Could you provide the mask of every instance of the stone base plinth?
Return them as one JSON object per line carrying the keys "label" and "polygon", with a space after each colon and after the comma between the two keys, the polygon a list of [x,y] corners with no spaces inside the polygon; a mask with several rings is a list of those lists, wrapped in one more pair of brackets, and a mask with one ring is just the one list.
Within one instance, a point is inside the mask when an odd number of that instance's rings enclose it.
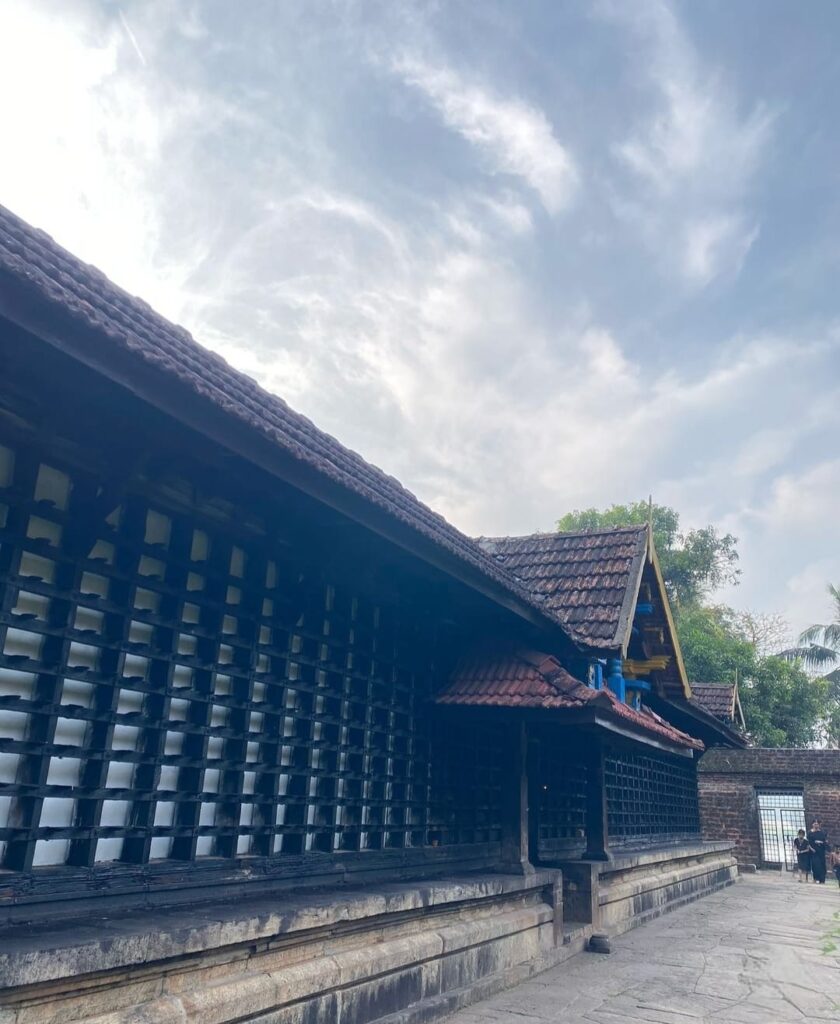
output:
{"label": "stone base plinth", "polygon": [[619,934],[648,920],[733,883],[739,875],[731,844],[695,842],[639,852],[625,852],[615,855],[611,862],[600,867],[599,890],[600,927],[613,935]]}
{"label": "stone base plinth", "polygon": [[737,878],[738,868],[732,853],[732,845],[727,843],[706,843],[698,841],[667,845],[649,849],[614,853],[608,862],[574,860],[561,862],[564,880],[564,907],[567,918],[589,923],[608,934],[619,934],[651,918],[730,884]]}
{"label": "stone base plinth", "polygon": [[251,1021],[255,1024],[365,1024],[397,1016],[402,1023],[432,1020],[555,964],[583,948],[591,929],[563,930],[560,874],[552,870],[527,875],[484,875],[309,894],[298,898],[261,896],[258,906],[242,901],[76,921],[63,920],[57,926],[17,924],[0,932],[0,975],[6,987],[0,994],[0,1020],[5,1024],[220,1024]]}

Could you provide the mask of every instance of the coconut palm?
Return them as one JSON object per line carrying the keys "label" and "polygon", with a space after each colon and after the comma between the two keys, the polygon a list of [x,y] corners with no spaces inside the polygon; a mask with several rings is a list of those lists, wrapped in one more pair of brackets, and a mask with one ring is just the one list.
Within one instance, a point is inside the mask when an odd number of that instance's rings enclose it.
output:
{"label": "coconut palm", "polygon": [[784,652],[784,656],[790,659],[800,659],[806,667],[816,670],[825,670],[822,674],[831,681],[840,683],[840,668],[835,668],[840,662],[840,587],[829,584],[828,589],[833,605],[833,621],[828,624],[814,624],[807,629],[799,636],[799,646]]}

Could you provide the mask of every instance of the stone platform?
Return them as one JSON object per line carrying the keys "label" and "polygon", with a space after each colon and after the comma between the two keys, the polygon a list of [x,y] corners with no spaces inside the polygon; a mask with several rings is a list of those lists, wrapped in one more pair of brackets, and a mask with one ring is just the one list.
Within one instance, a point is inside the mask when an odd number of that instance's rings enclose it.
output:
{"label": "stone platform", "polygon": [[592,928],[568,926],[564,929],[559,873],[540,871],[524,876],[493,874],[307,893],[293,898],[286,894],[128,914],[14,924],[0,932],[0,1024],[225,1024],[247,1020],[260,1024],[361,1024],[392,1019],[419,1021],[438,1017],[525,979],[581,951]]}
{"label": "stone platform", "polygon": [[610,861],[566,861],[558,863],[564,878],[564,902],[567,916],[578,920],[596,923],[599,930],[616,935],[685,903],[709,894],[735,881],[739,874],[730,843],[690,841],[664,845],[657,848],[613,853]]}
{"label": "stone platform", "polygon": [[581,951],[596,928],[617,936],[633,926],[729,884],[738,874],[729,844],[692,842],[614,855],[609,862],[573,861],[523,875],[476,873],[442,879],[314,890],[291,895],[288,891],[249,893],[237,899],[196,891],[193,903],[152,909],[137,907],[56,918],[20,916],[0,929],[0,1024],[337,1024],[415,1024],[436,1019],[532,977]]}
{"label": "stone platform", "polygon": [[545,1024],[551,1022],[586,1022],[590,1024],[787,1024],[807,1020],[833,1022],[840,1020],[840,893],[836,882],[824,886],[796,884],[789,876],[762,872],[613,940],[610,956],[587,953],[516,988],[452,1016],[446,1024]]}

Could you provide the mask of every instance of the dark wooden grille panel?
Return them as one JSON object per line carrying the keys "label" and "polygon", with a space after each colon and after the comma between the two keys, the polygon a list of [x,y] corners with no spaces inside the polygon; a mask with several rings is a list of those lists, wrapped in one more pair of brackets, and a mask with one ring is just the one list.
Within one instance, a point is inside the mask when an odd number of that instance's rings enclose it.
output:
{"label": "dark wooden grille panel", "polygon": [[563,744],[547,736],[535,747],[534,755],[537,771],[536,779],[537,795],[537,831],[540,844],[558,840],[581,840],[585,837],[586,819],[587,772],[584,759],[579,752],[574,753]]}
{"label": "dark wooden grille panel", "polygon": [[689,760],[644,754],[610,751],[605,758],[605,777],[607,797],[609,841],[651,841],[661,838],[696,835],[700,831],[696,773],[695,764]]}
{"label": "dark wooden grille panel", "polygon": [[[435,672],[433,631],[408,610],[377,603],[308,572],[241,520],[241,512],[196,516],[138,489],[109,500],[100,480],[85,470],[8,446],[0,448],[0,846],[3,868],[19,871],[50,864],[92,865],[97,862],[275,855],[402,848],[430,843],[430,788],[428,697]],[[438,781],[437,805],[447,805],[446,821],[436,825],[434,843],[479,842],[498,837],[498,760],[478,738],[466,743],[458,774]]]}
{"label": "dark wooden grille panel", "polygon": [[431,807],[430,836],[433,843],[447,844],[499,842],[501,836],[501,798],[503,765],[501,753],[505,748],[503,726],[481,722],[465,722],[443,717],[435,723],[431,762]]}

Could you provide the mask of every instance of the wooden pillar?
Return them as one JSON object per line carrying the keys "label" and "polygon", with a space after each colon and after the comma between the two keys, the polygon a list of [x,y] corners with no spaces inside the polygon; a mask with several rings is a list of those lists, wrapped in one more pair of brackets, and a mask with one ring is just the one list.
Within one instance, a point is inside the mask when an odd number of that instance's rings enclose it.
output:
{"label": "wooden pillar", "polygon": [[592,736],[587,755],[586,847],[582,858],[588,860],[607,861],[611,859],[608,847],[607,797],[606,790],[603,741],[597,736]]}
{"label": "wooden pillar", "polygon": [[541,794],[540,789],[541,782],[540,767],[540,746],[541,740],[532,735],[530,730],[527,737],[527,760],[526,765],[528,801],[527,811],[528,815],[528,859],[534,865],[539,865],[539,834]]}
{"label": "wooden pillar", "polygon": [[520,720],[511,725],[510,738],[503,790],[501,859],[503,870],[519,874],[529,873],[534,870],[529,858],[527,747],[527,732],[524,720]]}

